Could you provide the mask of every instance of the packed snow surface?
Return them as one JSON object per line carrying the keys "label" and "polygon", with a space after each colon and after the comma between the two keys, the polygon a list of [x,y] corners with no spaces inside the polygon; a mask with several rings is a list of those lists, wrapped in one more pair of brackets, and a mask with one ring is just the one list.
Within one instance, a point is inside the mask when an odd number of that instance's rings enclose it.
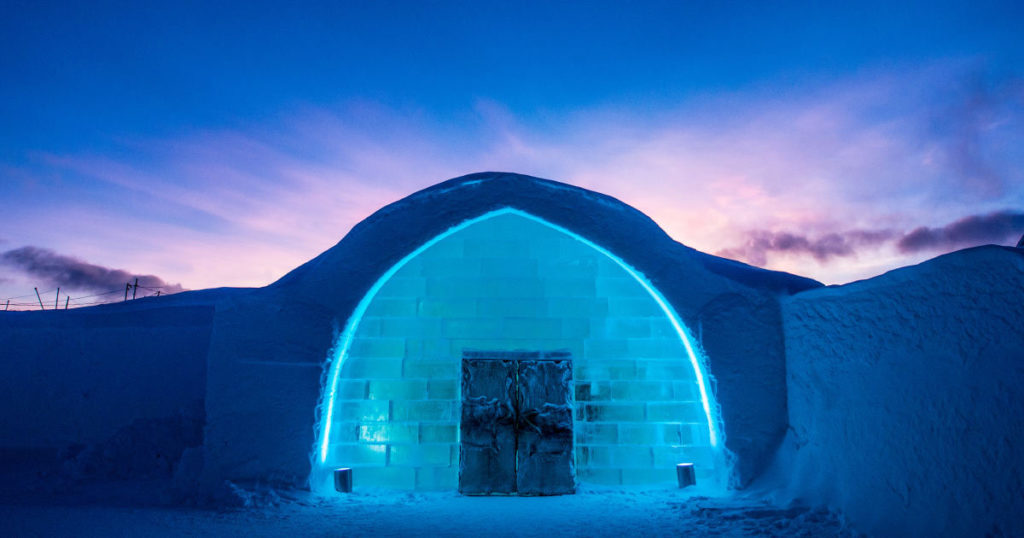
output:
{"label": "packed snow surface", "polygon": [[990,245],[961,251],[861,282],[804,292],[784,301],[790,424],[789,437],[780,455],[779,482],[810,503],[829,506],[844,513],[864,531],[887,536],[1024,536],[1024,463],[1020,443],[1024,436],[1024,332],[1024,251]]}
{"label": "packed snow surface", "polygon": [[249,506],[217,511],[194,508],[149,506],[113,502],[108,498],[100,505],[84,504],[84,499],[109,490],[94,486],[95,492],[78,490],[78,496],[63,503],[59,497],[41,503],[0,505],[0,535],[30,537],[187,536],[308,536],[443,537],[513,536],[530,537],[569,536],[591,537],[612,536],[856,536],[833,514],[800,507],[781,508],[750,498],[713,498],[693,496],[685,490],[671,489],[639,491],[617,490],[588,490],[575,495],[548,497],[469,497],[451,493],[411,493],[357,492],[336,498],[322,498],[303,491],[238,490],[239,499]]}

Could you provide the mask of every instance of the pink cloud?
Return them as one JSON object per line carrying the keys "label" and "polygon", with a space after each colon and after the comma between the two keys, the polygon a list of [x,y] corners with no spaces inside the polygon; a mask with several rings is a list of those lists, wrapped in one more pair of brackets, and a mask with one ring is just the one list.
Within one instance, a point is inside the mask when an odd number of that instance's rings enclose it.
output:
{"label": "pink cloud", "polygon": [[[917,71],[877,72],[781,92],[758,90],[701,96],[653,111],[626,104],[528,116],[483,99],[465,116],[437,118],[418,110],[398,110],[363,102],[332,110],[305,109],[244,128],[201,131],[175,139],[126,141],[129,157],[102,155],[45,156],[33,171],[18,171],[27,194],[34,179],[48,174],[72,176],[82,190],[88,181],[117,191],[99,209],[95,200],[62,200],[60,212],[19,209],[17,231],[7,239],[44,246],[114,266],[153,273],[190,288],[267,284],[334,244],[355,224],[383,205],[444,179],[482,170],[508,170],[551,178],[610,194],[646,212],[677,240],[709,253],[742,246],[750,230],[820,237],[852,230],[909,229],[919,226],[940,226],[967,215],[1024,205],[1024,179],[1019,155],[1007,149],[1024,140],[1021,104],[1010,90],[998,90],[983,114],[987,122],[956,121],[985,126],[971,135],[970,156],[992,172],[983,183],[953,164],[961,147],[954,127],[936,121],[936,111],[957,108],[966,97],[953,82],[970,70],[958,64]],[[881,243],[862,246],[856,257],[815,257],[812,249],[767,255],[763,264],[832,282],[870,276],[894,266],[921,260],[921,253],[903,253]]]}

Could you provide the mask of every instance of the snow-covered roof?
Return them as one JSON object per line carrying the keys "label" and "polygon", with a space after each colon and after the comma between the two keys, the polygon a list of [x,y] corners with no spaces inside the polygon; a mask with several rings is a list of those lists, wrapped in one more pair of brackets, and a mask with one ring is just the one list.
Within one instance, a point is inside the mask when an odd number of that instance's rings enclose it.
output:
{"label": "snow-covered roof", "polygon": [[[358,224],[335,246],[281,278],[271,287],[289,287],[300,281],[315,282],[323,290],[340,285],[365,291],[379,275],[404,256],[437,235],[462,222],[504,207],[515,208],[572,231],[613,252],[645,275],[668,295],[679,276],[693,271],[710,273],[743,286],[770,292],[789,294],[821,286],[817,281],[787,273],[767,270],[701,252],[673,240],[654,221],[638,210],[610,196],[563,183],[520,174],[501,172],[481,172],[448,180],[412,194],[379,210]],[[338,266],[353,268],[343,283],[338,281]]]}

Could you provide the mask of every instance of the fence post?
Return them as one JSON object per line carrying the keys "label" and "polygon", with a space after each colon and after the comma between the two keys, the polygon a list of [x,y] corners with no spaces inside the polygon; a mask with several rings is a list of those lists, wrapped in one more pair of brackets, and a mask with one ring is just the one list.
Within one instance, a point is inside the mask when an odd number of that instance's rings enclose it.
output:
{"label": "fence post", "polygon": [[133,300],[135,300],[136,296],[137,289],[138,285],[138,278],[135,278],[135,281],[133,289],[132,296]]}
{"label": "fence post", "polygon": [[45,310],[45,308],[41,300],[41,298],[39,294],[38,289],[36,286],[34,289],[41,308],[41,310]]}
{"label": "fence post", "polygon": [[54,309],[57,310],[59,306],[59,295],[60,289],[58,286],[56,293],[55,301],[55,305]]}
{"label": "fence post", "polygon": [[68,308],[69,301],[70,297],[68,296],[66,296],[66,299],[65,310],[69,309]]}

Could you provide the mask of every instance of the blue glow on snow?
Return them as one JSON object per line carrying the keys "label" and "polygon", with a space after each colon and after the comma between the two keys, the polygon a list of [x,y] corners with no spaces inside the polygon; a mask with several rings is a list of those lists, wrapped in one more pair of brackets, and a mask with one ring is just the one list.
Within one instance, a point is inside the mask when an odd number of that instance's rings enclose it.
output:
{"label": "blue glow on snow", "polygon": [[503,208],[463,222],[434,237],[404,257],[381,276],[364,296],[353,312],[335,348],[336,359],[331,360],[326,393],[321,405],[326,406],[319,442],[319,461],[322,467],[326,462],[329,447],[334,405],[340,373],[348,356],[349,348],[364,314],[382,287],[411,260],[445,238],[474,224],[500,215],[513,214],[547,226],[585,244],[609,258],[636,280],[646,290],[670,321],[676,333],[683,344],[696,378],[702,405],[708,426],[710,446],[717,447],[718,443],[717,421],[713,418],[703,363],[691,342],[688,332],[672,308],[664,298],[644,276],[621,259],[602,247],[573,232],[525,212],[512,208]]}

